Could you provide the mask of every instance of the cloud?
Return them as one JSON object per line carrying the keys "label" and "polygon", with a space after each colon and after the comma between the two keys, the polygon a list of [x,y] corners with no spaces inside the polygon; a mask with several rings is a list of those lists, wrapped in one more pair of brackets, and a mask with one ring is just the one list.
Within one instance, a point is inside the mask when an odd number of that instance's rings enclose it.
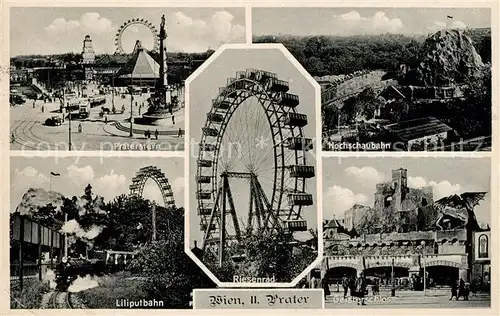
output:
{"label": "cloud", "polygon": [[171,50],[189,53],[192,52],[203,52],[210,48],[215,49],[224,43],[240,42],[244,42],[245,28],[239,24],[233,24],[234,16],[230,13],[226,11],[217,11],[211,16],[210,20],[206,21],[198,19],[194,19],[181,12],[172,13],[167,20],[167,31],[169,36],[167,44]]}
{"label": "cloud", "polygon": [[323,209],[325,219],[331,219],[334,215],[338,218],[343,218],[343,213],[352,206],[356,204],[363,204],[367,203],[368,199],[367,195],[361,194],[355,194],[352,190],[335,185],[329,188],[324,195],[324,211]]}
{"label": "cloud", "polygon": [[114,198],[119,195],[127,193],[128,189],[127,183],[127,179],[124,175],[115,173],[112,169],[109,174],[103,175],[102,177],[98,178],[93,181],[93,185],[100,196],[104,197],[105,199],[110,200]]}
{"label": "cloud", "polygon": [[93,168],[89,165],[82,167],[81,168],[74,165],[70,165],[72,166],[67,167],[68,177],[74,181],[75,182],[87,182],[87,183],[91,182],[94,178],[94,173]]}
{"label": "cloud", "polygon": [[363,17],[358,11],[351,11],[347,13],[339,15],[333,15],[333,23],[332,27],[333,32],[342,35],[367,34],[365,35],[373,34],[394,33],[400,31],[404,28],[403,22],[398,18],[391,18],[381,11],[377,11],[372,17]]}
{"label": "cloud", "polygon": [[364,186],[372,188],[377,184],[385,181],[385,175],[372,167],[364,167],[360,168],[351,166],[345,169],[346,174],[353,178]]}
{"label": "cloud", "polygon": [[429,181],[422,177],[408,177],[408,186],[411,188],[417,188],[417,189],[429,186],[433,187],[433,197],[435,201],[443,197],[459,193],[462,189],[460,184],[453,184],[446,180],[438,182],[434,181]]}
{"label": "cloud", "polygon": [[39,172],[34,167],[28,166],[21,170],[17,169],[15,169],[15,182],[22,183],[24,182],[28,184],[33,187],[34,185],[39,186],[49,182],[49,177]]}
{"label": "cloud", "polygon": [[436,32],[445,29],[463,29],[467,28],[466,24],[464,22],[457,20],[455,20],[450,24],[443,21],[434,21],[427,29],[432,32]]}
{"label": "cloud", "polygon": [[95,12],[89,12],[82,15],[79,20],[67,20],[64,18],[57,18],[53,20],[51,24],[45,27],[46,31],[52,34],[57,33],[62,33],[77,29],[88,32],[94,32],[98,33],[103,32],[109,32],[115,29],[112,24],[112,22],[108,19],[100,16],[100,14]]}

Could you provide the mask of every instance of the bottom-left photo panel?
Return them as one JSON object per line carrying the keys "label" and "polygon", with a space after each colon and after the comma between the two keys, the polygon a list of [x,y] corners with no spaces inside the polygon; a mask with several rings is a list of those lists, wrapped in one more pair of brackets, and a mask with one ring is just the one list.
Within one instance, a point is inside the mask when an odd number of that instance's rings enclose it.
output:
{"label": "bottom-left photo panel", "polygon": [[184,162],[183,158],[59,157],[11,157],[10,232],[10,302],[12,309],[62,308],[190,308],[192,304],[192,288],[214,287],[212,282],[184,252]]}

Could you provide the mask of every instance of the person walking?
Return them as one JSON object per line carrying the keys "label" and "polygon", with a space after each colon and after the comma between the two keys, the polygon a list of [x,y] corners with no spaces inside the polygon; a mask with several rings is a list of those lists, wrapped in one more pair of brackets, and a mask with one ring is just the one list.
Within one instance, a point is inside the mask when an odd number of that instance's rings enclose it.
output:
{"label": "person walking", "polygon": [[458,301],[457,290],[457,281],[453,279],[452,279],[450,284],[451,292],[451,296],[449,300],[452,300],[454,296]]}
{"label": "person walking", "polygon": [[312,276],[309,282],[310,283],[310,287],[308,288],[316,288],[316,280],[315,276]]}
{"label": "person walking", "polygon": [[344,292],[344,298],[348,297],[347,296],[349,285],[349,279],[345,273],[342,279],[342,285]]}
{"label": "person walking", "polygon": [[178,137],[181,137],[182,135],[182,130],[183,129],[179,128],[178,133]]}
{"label": "person walking", "polygon": [[176,116],[172,115],[172,122],[174,126],[175,124],[175,117]]}
{"label": "person walking", "polygon": [[463,296],[465,299],[465,283],[463,279],[464,278],[460,278],[459,282],[458,293],[456,300]]}
{"label": "person walking", "polygon": [[106,114],[105,117],[105,123],[107,126],[108,119]]}
{"label": "person walking", "polygon": [[80,122],[78,125],[78,132],[81,133],[82,133],[82,126]]}
{"label": "person walking", "polygon": [[356,295],[358,299],[358,305],[366,305],[365,302],[364,298],[366,289],[366,281],[363,274],[361,272],[356,280],[355,285]]}
{"label": "person walking", "polygon": [[158,140],[159,133],[157,129],[155,131],[155,139]]}

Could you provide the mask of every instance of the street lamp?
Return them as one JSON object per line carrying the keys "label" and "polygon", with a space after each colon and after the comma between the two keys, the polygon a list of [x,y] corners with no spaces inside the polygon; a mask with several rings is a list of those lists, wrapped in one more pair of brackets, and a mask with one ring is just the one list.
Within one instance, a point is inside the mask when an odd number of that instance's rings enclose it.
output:
{"label": "street lamp", "polygon": [[393,297],[395,296],[395,292],[394,275],[394,264],[395,260],[396,259],[392,258],[391,269],[391,296]]}
{"label": "street lamp", "polygon": [[423,295],[426,296],[427,279],[426,270],[426,264],[425,247],[425,241],[421,241],[422,250],[423,268],[423,275],[424,273],[423,280],[423,287],[424,285],[423,291]]}
{"label": "street lamp", "polygon": [[130,100],[131,98],[130,105],[130,131],[129,136],[132,137],[133,137],[133,98],[132,85],[130,85]]}

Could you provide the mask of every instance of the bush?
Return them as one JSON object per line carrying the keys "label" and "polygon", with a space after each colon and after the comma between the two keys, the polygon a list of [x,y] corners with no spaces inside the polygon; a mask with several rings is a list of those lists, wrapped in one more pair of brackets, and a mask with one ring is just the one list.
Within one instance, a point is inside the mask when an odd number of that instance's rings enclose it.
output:
{"label": "bush", "polygon": [[40,308],[41,301],[44,294],[50,291],[49,285],[41,281],[36,278],[32,279],[28,279],[24,280],[23,289],[21,290],[18,283],[11,282],[10,289],[10,303],[11,309],[35,309]]}
{"label": "bush", "polygon": [[110,275],[99,278],[98,282],[100,286],[76,293],[83,304],[88,308],[117,308],[116,303],[117,300],[126,299],[132,301],[144,299],[148,299],[147,294],[141,290],[142,284],[144,281],[136,279],[126,279],[130,274],[122,272],[114,275]]}

